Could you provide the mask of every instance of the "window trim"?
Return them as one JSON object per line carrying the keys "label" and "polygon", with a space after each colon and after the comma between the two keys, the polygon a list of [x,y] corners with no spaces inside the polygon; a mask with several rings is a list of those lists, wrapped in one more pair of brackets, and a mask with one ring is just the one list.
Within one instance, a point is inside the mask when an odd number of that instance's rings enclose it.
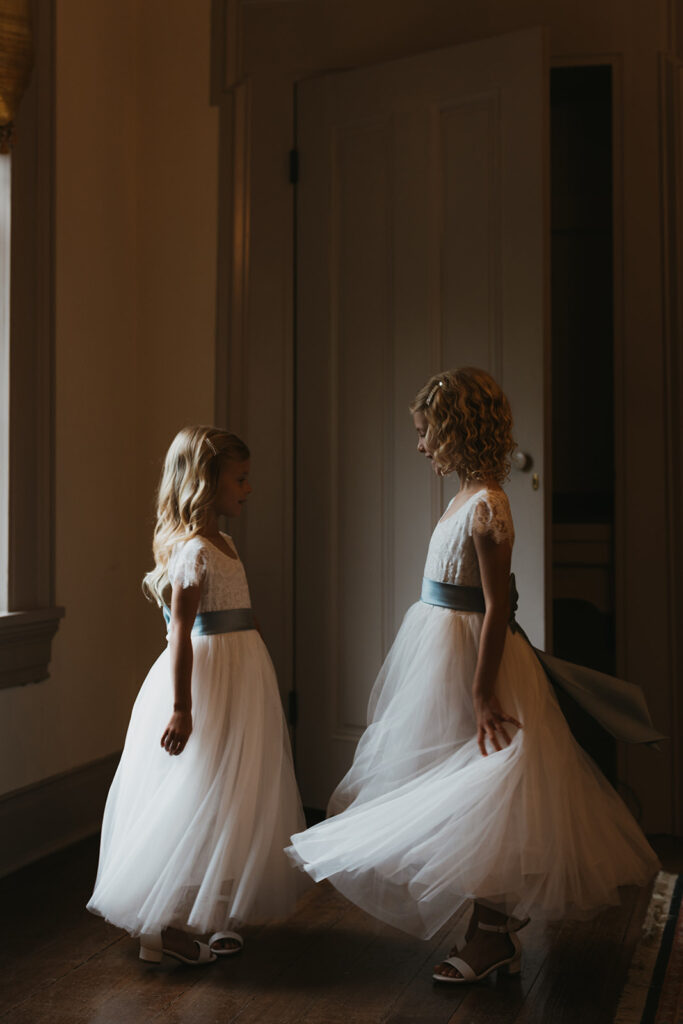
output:
{"label": "window trim", "polygon": [[6,439],[8,498],[6,511],[7,585],[5,612],[0,612],[0,688],[48,679],[52,638],[65,609],[55,606],[54,585],[55,508],[54,495],[54,274],[55,110],[55,0],[32,0],[35,60],[33,73],[18,116],[12,154],[10,325],[9,329],[8,434]]}

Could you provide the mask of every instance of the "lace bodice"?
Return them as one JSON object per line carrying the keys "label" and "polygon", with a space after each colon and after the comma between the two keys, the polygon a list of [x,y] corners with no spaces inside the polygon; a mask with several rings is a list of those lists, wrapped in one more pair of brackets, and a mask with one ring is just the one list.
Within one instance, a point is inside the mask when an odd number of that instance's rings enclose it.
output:
{"label": "lace bodice", "polygon": [[482,586],[477,555],[473,539],[473,532],[489,535],[498,543],[507,540],[514,543],[514,529],[508,499],[502,491],[483,489],[474,494],[454,513],[442,518],[434,529],[429,546],[424,573],[426,577],[442,582],[467,586]]}
{"label": "lace bodice", "polygon": [[[202,584],[198,612],[252,607],[244,566],[239,558],[232,558],[221,551],[206,538],[196,536],[174,546],[169,562],[168,575],[171,584],[187,587]],[[222,534],[228,546],[234,550],[234,544],[228,535]]]}

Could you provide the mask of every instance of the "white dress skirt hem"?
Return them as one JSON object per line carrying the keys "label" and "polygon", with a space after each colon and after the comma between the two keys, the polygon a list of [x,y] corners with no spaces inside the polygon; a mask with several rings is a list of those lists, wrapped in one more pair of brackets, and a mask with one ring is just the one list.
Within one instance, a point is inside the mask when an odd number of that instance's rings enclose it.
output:
{"label": "white dress skirt hem", "polygon": [[471,685],[477,660],[483,614],[454,611],[418,601],[408,611],[371,694],[368,727],[359,743],[352,767],[330,798],[329,819],[292,837],[286,853],[316,881],[326,878],[347,898],[380,920],[427,940],[469,899],[483,900],[518,918],[583,919],[619,902],[619,886],[646,884],[659,868],[658,860],[620,797],[573,738],[543,670],[525,639],[508,631],[496,687],[502,708],[521,722],[523,729],[505,725],[511,737],[510,745],[483,758],[477,744]]}
{"label": "white dress skirt hem", "polygon": [[173,705],[169,650],[165,650],[153,665],[135,701],[121,760],[109,793],[104,816],[97,881],[87,908],[135,936],[175,926],[200,935],[237,925],[287,917],[306,881],[282,853],[291,833],[305,826],[294,774],[288,736],[273,666],[258,631],[248,631],[193,637],[193,730],[184,752],[172,757],[159,745]]}

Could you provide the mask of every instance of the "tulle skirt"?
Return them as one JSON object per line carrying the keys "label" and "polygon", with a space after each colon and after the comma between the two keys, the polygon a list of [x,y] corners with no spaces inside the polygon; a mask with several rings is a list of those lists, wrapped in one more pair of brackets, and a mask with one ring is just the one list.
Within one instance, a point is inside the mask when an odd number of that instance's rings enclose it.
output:
{"label": "tulle skirt", "polygon": [[618,886],[646,883],[658,869],[658,860],[626,806],[572,736],[545,675],[526,640],[508,631],[495,692],[504,710],[522,722],[523,729],[507,726],[511,745],[482,757],[478,747],[471,691],[484,615],[457,612],[419,602],[409,609],[371,694],[368,727],[358,746],[353,765],[332,796],[326,821],[293,837],[287,853],[316,880],[327,878],[349,899],[378,918],[418,936],[429,939],[468,899],[478,899],[519,918],[585,918],[619,901]]}
{"label": "tulle skirt", "polygon": [[152,666],[135,702],[121,760],[109,793],[104,816],[97,881],[88,908],[135,935],[156,932],[169,924],[201,934],[244,923],[287,916],[305,880],[282,852],[292,832],[304,827],[303,813],[294,776],[290,746],[272,663],[259,634],[254,630],[193,638],[193,730],[183,754],[170,757],[159,744],[172,710],[173,694],[168,648]]}

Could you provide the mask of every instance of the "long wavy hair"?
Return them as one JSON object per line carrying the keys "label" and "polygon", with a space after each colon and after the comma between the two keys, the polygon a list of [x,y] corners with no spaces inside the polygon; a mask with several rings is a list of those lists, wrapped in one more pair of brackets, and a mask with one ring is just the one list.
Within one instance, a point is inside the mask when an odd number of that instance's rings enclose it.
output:
{"label": "long wavy hair", "polygon": [[445,475],[455,471],[462,479],[480,480],[493,479],[502,483],[510,472],[510,456],[515,447],[512,431],[512,415],[507,398],[497,383],[487,372],[476,368],[466,367],[433,375],[418,392],[410,406],[411,413],[423,412],[428,422],[427,441],[434,463],[441,474]]}
{"label": "long wavy hair", "polygon": [[205,528],[216,492],[221,469],[225,461],[245,462],[250,456],[249,448],[239,437],[212,426],[189,426],[181,429],[172,442],[167,453],[158,491],[156,524],[153,539],[154,568],[145,575],[142,586],[146,596],[161,606],[164,602],[164,593],[168,587],[168,564],[173,547],[178,541],[190,539]]}

